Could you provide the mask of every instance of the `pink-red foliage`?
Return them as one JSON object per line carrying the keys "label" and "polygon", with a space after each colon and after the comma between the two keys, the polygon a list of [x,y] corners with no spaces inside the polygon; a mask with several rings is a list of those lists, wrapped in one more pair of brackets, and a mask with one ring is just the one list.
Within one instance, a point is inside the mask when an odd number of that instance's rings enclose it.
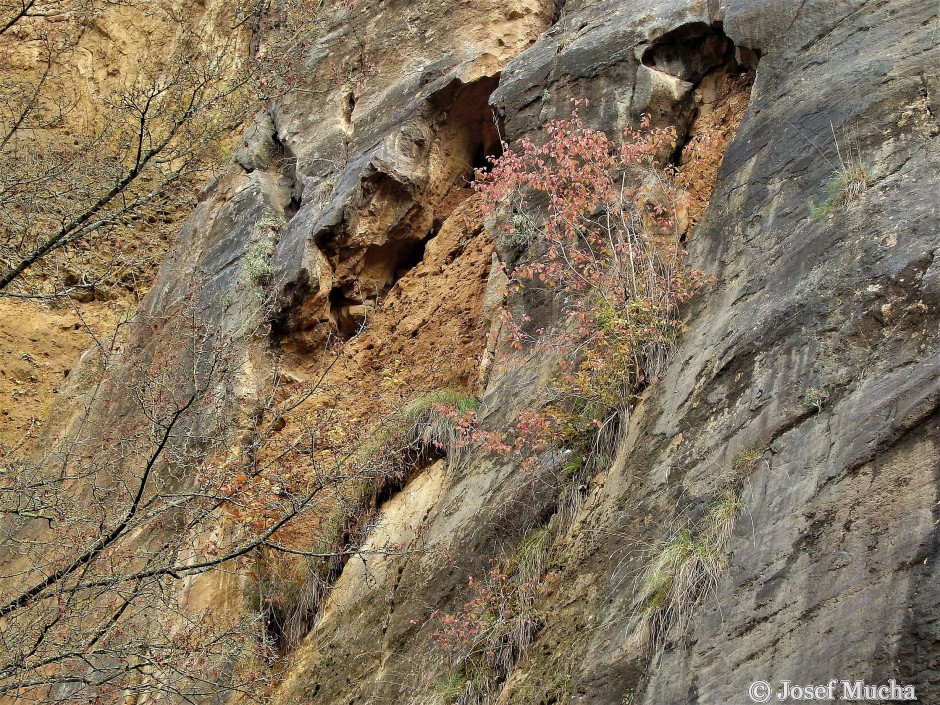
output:
{"label": "pink-red foliage", "polygon": [[556,291],[566,323],[549,332],[533,326],[526,315],[517,319],[504,313],[504,324],[518,350],[530,345],[549,346],[561,353],[566,363],[555,384],[560,392],[591,408],[597,422],[629,408],[637,394],[660,377],[684,328],[679,309],[707,281],[703,273],[685,268],[683,242],[690,201],[686,178],[663,161],[677,146],[673,128],[653,128],[645,117],[637,129],[627,129],[620,144],[611,141],[605,133],[587,127],[579,115],[577,100],[571,119],[550,122],[542,145],[523,137],[514,149],[504,144],[504,155],[494,161],[492,171],[479,174],[476,186],[484,195],[485,214],[502,222],[500,234],[511,243],[530,246],[530,257],[510,273],[518,288],[538,287]]}

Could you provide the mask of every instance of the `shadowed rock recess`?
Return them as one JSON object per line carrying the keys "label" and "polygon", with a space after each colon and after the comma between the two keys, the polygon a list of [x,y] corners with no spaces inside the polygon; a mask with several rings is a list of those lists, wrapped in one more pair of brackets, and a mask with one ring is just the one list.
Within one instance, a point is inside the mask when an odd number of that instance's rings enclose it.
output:
{"label": "shadowed rock recess", "polygon": [[[155,323],[186,304],[234,338],[240,373],[225,399],[197,416],[203,426],[228,428],[234,440],[254,423],[276,373],[301,385],[314,379],[337,344],[349,353],[330,374],[348,384],[345,403],[359,414],[374,412],[356,401],[399,365],[417,389],[457,388],[482,397],[482,428],[505,431],[521,409],[542,404],[554,363],[549,354],[533,354],[514,367],[490,363],[507,344],[493,342],[503,303],[547,329],[560,324],[558,307],[506,289],[470,180],[503,148],[571,114],[571,99],[587,99],[581,118],[615,139],[644,116],[677,129],[675,161],[721,103],[728,77],[751,93],[742,120],[727,148],[707,210],[687,238],[689,264],[714,279],[684,312],[688,328],[664,376],[645,390],[622,431],[613,461],[583,482],[575,517],[550,551],[537,600],[538,626],[528,645],[512,655],[489,702],[524,705],[645,705],[746,703],[752,681],[827,684],[831,679],[914,685],[921,703],[940,702],[940,88],[940,19],[936,0],[447,0],[425,3],[383,0],[356,10],[357,42],[330,30],[310,52],[304,86],[255,121],[229,170],[208,186],[167,256],[143,309]],[[395,545],[415,550],[351,559],[330,572],[327,595],[292,647],[274,702],[328,704],[453,703],[436,634],[440,614],[455,613],[474,595],[468,582],[562,511],[553,473],[520,468],[520,459],[478,448],[448,468],[434,457],[372,504],[374,515],[359,541],[364,549]],[[696,606],[684,634],[670,634],[653,654],[635,634],[644,567],[676,525],[703,515],[718,479],[735,472],[742,508],[729,542],[727,570]],[[98,363],[90,355],[74,371],[46,430],[49,448],[72,432],[140,422],[127,399],[110,399],[82,409]],[[167,342],[158,323],[132,327],[119,352],[128,369],[144,369]],[[863,164],[867,187],[856,197],[818,208],[851,155]],[[209,573],[187,582],[188,600],[242,589]],[[344,83],[327,70],[349,52],[360,52],[361,77]],[[271,296],[261,311],[252,268],[260,255]]]}

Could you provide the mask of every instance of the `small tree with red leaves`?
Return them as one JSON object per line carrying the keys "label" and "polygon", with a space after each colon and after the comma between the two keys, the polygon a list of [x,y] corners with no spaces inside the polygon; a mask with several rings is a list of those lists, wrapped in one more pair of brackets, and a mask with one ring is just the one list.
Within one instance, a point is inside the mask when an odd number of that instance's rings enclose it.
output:
{"label": "small tree with red leaves", "polygon": [[494,160],[491,171],[479,174],[476,186],[483,193],[486,215],[500,224],[497,233],[505,245],[527,247],[528,257],[509,274],[517,290],[540,288],[554,293],[563,315],[563,324],[550,330],[536,327],[527,316],[503,315],[514,347],[552,349],[562,356],[562,371],[554,381],[559,403],[566,413],[549,415],[550,434],[565,437],[572,431],[559,428],[580,419],[581,433],[593,426],[606,431],[620,422],[642,391],[661,377],[684,328],[679,309],[706,283],[705,274],[685,267],[683,242],[692,203],[687,178],[665,162],[677,146],[674,128],[654,128],[645,117],[637,128],[628,128],[619,143],[585,125],[578,111],[581,101],[577,101],[571,118],[549,123],[542,145],[523,137],[514,149],[504,143],[504,155]]}

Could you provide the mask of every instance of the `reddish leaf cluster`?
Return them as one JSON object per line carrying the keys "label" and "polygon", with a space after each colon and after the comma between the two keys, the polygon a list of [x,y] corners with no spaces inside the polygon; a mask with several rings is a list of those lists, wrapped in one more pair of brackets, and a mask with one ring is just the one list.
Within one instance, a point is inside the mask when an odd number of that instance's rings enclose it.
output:
{"label": "reddish leaf cluster", "polygon": [[453,663],[469,662],[476,666],[486,666],[502,647],[517,648],[513,642],[519,632],[534,634],[541,622],[541,615],[533,608],[542,588],[538,577],[525,578],[513,575],[504,566],[493,566],[482,581],[468,580],[473,596],[454,614],[433,613],[431,618],[437,620],[440,626],[434,636],[435,641]]}
{"label": "reddish leaf cluster", "polygon": [[550,332],[532,326],[527,316],[515,319],[506,312],[503,320],[517,349],[532,345],[549,347],[561,353],[565,363],[556,385],[562,394],[578,400],[581,408],[591,407],[598,423],[630,406],[639,392],[660,377],[684,328],[678,308],[702,287],[707,277],[682,265],[690,201],[686,178],[663,160],[676,149],[676,136],[673,128],[653,128],[645,117],[637,129],[628,129],[619,145],[582,122],[577,101],[571,119],[549,123],[545,143],[538,145],[524,137],[514,150],[504,144],[504,155],[494,161],[492,171],[480,174],[476,186],[484,194],[486,214],[502,222],[502,236],[511,243],[529,247],[529,257],[511,273],[516,286],[555,290],[568,323]]}

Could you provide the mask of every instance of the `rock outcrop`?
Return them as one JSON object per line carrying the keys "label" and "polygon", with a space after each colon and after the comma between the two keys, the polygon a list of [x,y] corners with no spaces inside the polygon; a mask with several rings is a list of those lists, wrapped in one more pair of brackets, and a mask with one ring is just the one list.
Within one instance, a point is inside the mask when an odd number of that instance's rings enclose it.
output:
{"label": "rock outcrop", "polygon": [[[544,354],[480,375],[480,365],[503,293],[469,179],[500,148],[571,112],[569,98],[589,98],[582,116],[613,136],[648,113],[687,140],[728,72],[754,73],[749,105],[720,170],[709,209],[689,239],[690,261],[715,281],[687,310],[688,331],[663,379],[651,385],[633,411],[612,465],[587,481],[577,518],[553,551],[539,606],[541,627],[508,676],[499,703],[746,703],[751,681],[827,683],[832,679],[911,683],[924,703],[940,696],[940,584],[937,573],[940,471],[940,234],[940,91],[937,4],[926,0],[827,2],[819,0],[486,1],[443,3],[376,2],[345,16],[311,49],[304,86],[252,126],[232,168],[205,190],[142,307],[150,322],[188,305],[236,342],[240,372],[232,403],[216,406],[211,424],[239,432],[251,425],[276,369],[301,384],[322,368],[326,343],[350,339],[348,361],[330,372],[356,389],[370,387],[396,359],[419,388],[482,387],[484,428],[505,428],[523,406],[540,403],[553,363]],[[558,484],[499,455],[480,450],[453,467],[432,463],[380,506],[365,547],[396,544],[413,550],[346,563],[317,622],[294,654],[276,699],[284,703],[431,703],[440,660],[430,615],[459,607],[468,597],[468,580],[557,512]],[[731,563],[716,590],[701,601],[689,632],[652,657],[631,635],[639,575],[670,526],[697,516],[729,468],[741,482],[743,509],[730,543]],[[853,159],[867,175],[858,195],[810,212]],[[144,324],[129,333],[120,355],[154,357],[166,342],[164,328]],[[78,371],[71,406],[103,429],[125,413],[119,404],[83,409]],[[276,295],[263,302],[257,295],[259,257]],[[49,434],[74,427],[64,404]],[[546,305],[529,312],[548,327],[557,323]],[[510,305],[524,309],[528,300],[510,293]]]}
{"label": "rock outcrop", "polygon": [[[530,96],[553,76],[570,92],[598,96],[600,124],[615,126],[629,104],[635,112],[646,67],[639,65],[660,37],[702,26],[720,27],[746,62],[759,59],[750,107],[725,158],[709,212],[692,239],[692,263],[715,275],[716,284],[689,313],[690,329],[667,374],[637,409],[617,465],[595,484],[558,590],[559,598],[519,685],[544,703],[552,680],[569,658],[577,702],[682,702],[744,702],[751,681],[825,683],[832,679],[911,682],[927,701],[937,693],[936,541],[938,396],[936,311],[928,293],[937,240],[937,74],[931,65],[937,26],[936,8],[920,2],[867,5],[737,2],[720,6],[660,3],[593,5],[584,19],[568,18],[579,29],[568,49],[589,66],[552,72],[535,47],[507,68],[496,99],[524,132],[542,119]],[[688,642],[676,644],[646,670],[626,644],[632,586],[647,543],[684,506],[706,496],[711,480],[748,448],[763,451],[746,481],[745,512],[733,539],[730,573],[702,610]],[[856,152],[872,182],[862,197],[821,218],[810,218],[808,206]],[[617,65],[638,81],[608,91],[610,68],[586,55],[616,56],[614,46],[630,55]],[[565,37],[565,23],[550,33]]]}

